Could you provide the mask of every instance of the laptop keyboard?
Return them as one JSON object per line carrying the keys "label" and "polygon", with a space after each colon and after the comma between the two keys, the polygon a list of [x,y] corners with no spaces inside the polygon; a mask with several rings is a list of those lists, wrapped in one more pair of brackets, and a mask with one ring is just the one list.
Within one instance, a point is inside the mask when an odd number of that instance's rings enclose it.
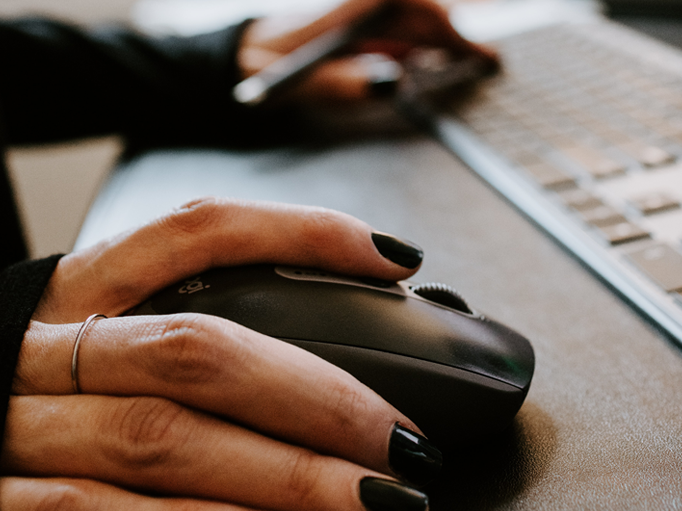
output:
{"label": "laptop keyboard", "polygon": [[610,22],[602,21],[588,24],[552,26],[502,39],[495,44],[502,56],[505,71],[481,83],[468,97],[457,99],[431,122],[437,137],[459,157],[548,232],[556,238],[678,342],[682,341],[682,52]]}

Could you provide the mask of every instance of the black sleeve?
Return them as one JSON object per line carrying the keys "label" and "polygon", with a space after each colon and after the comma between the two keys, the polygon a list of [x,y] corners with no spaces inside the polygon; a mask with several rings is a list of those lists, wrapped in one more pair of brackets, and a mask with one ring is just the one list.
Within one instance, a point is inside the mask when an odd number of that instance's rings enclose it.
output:
{"label": "black sleeve", "polygon": [[1,449],[5,426],[5,422],[16,364],[24,334],[29,324],[30,319],[61,256],[53,256],[45,259],[34,261],[27,261],[11,266],[0,273],[0,447]]}
{"label": "black sleeve", "polygon": [[246,108],[232,100],[231,87],[239,81],[236,56],[239,37],[249,21],[213,33],[190,37],[152,38],[121,27],[106,27],[89,30],[45,19],[22,19],[0,22],[0,111],[9,145],[35,143],[114,133],[123,134],[134,140],[140,139],[167,144],[184,143],[197,144],[216,143],[240,146],[278,137],[280,113]]}

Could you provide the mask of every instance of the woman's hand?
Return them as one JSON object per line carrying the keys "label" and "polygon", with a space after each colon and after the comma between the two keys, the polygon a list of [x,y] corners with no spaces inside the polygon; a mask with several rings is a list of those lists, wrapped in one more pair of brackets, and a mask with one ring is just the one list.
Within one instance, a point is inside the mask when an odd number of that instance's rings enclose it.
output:
{"label": "woman's hand", "polygon": [[[251,509],[298,510],[426,509],[423,495],[390,479],[395,476],[421,485],[440,469],[440,454],[423,439],[412,422],[347,373],[300,349],[219,318],[195,314],[147,317],[117,317],[163,287],[212,267],[262,263],[290,264],[392,280],[410,277],[421,262],[421,250],[387,235],[376,235],[368,225],[345,214],[317,208],[213,199],[197,200],[140,229],[61,259],[25,336],[15,378],[0,465],[5,478],[0,481],[0,506],[3,510],[64,509]],[[92,322],[83,337],[78,359],[78,381],[83,395],[73,395],[70,371],[74,342],[82,321],[95,312],[110,317]]]}
{"label": "woman's hand", "polygon": [[[485,66],[497,66],[497,57],[491,50],[466,40],[457,33],[450,22],[447,10],[433,0],[347,0],[332,10],[315,15],[285,16],[270,17],[257,20],[246,31],[242,39],[238,61],[244,77],[250,76],[300,46],[335,27],[349,25],[387,4],[392,4],[394,8],[390,17],[379,31],[371,37],[358,42],[344,55],[319,65],[292,92],[293,97],[309,100],[341,100],[352,101],[364,99],[390,89],[385,87],[390,79],[382,70],[388,70],[390,76],[396,76],[387,62],[399,63],[415,48],[434,48],[446,50],[454,60],[477,56]],[[369,53],[374,58],[366,58]]]}

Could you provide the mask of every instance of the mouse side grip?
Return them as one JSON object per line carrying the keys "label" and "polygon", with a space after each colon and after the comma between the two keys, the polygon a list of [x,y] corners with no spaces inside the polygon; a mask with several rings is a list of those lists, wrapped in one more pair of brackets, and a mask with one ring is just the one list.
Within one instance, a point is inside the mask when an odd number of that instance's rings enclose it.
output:
{"label": "mouse side grip", "polygon": [[509,426],[522,404],[527,392],[511,385],[464,370],[404,356],[366,348],[309,341],[282,339],[315,354],[348,372],[377,393],[416,423],[430,440],[444,452],[476,442],[498,433]]}

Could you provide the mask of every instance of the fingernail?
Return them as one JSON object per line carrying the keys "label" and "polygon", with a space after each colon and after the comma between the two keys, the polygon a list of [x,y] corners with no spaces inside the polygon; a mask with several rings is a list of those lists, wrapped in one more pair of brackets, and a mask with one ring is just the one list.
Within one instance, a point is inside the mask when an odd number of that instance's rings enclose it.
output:
{"label": "fingernail", "polygon": [[381,255],[393,262],[403,267],[410,269],[416,268],[423,261],[423,252],[421,248],[414,244],[397,238],[388,234],[377,232],[372,233],[372,239],[377,249]]}
{"label": "fingernail", "polygon": [[394,78],[378,77],[373,77],[369,82],[369,93],[370,97],[378,99],[383,98],[389,98],[395,95],[398,85],[398,80]]}
{"label": "fingernail", "polygon": [[369,511],[428,511],[429,507],[428,498],[425,494],[415,489],[404,485],[398,482],[385,479],[370,477],[364,477],[360,483],[360,498],[365,508]]}
{"label": "fingernail", "polygon": [[442,453],[424,437],[396,423],[391,434],[389,449],[389,465],[395,473],[411,483],[420,486],[425,484],[435,478],[441,470],[443,459]]}
{"label": "fingernail", "polygon": [[362,57],[367,66],[369,76],[368,80],[370,96],[374,98],[387,98],[395,95],[399,81],[402,75],[402,68],[398,63],[381,55],[370,54]]}

